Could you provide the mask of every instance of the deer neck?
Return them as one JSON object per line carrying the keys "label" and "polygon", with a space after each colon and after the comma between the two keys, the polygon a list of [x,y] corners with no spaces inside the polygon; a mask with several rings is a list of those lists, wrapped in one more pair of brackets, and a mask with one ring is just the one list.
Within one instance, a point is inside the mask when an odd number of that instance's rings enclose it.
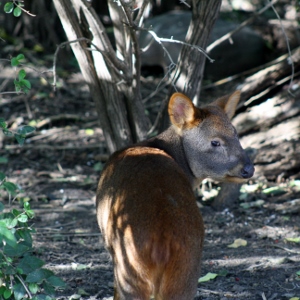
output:
{"label": "deer neck", "polygon": [[199,181],[201,182],[204,179],[197,179],[190,168],[186,156],[182,142],[182,137],[176,132],[172,126],[157,136],[150,139],[142,143],[143,146],[151,147],[161,149],[173,158],[181,168],[184,172],[188,178],[192,186],[195,187],[197,186]]}

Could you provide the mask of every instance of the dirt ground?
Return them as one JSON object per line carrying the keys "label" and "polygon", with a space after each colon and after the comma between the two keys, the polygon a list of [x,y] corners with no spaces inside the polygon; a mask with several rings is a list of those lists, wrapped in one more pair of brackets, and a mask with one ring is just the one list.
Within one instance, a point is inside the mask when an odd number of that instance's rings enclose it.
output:
{"label": "dirt ground", "polygon": [[[107,299],[113,295],[113,273],[111,260],[103,245],[96,221],[94,201],[96,186],[102,164],[107,155],[101,130],[98,126],[95,108],[85,85],[75,76],[69,82],[65,82],[55,95],[49,87],[42,87],[26,96],[17,96],[3,99],[0,103],[1,114],[9,123],[11,129],[35,119],[37,131],[28,139],[23,147],[19,147],[13,139],[5,138],[0,139],[0,156],[8,158],[8,163],[1,165],[1,171],[5,173],[10,180],[20,185],[24,191],[19,198],[28,197],[36,215],[34,222],[36,233],[34,237],[37,254],[47,262],[47,267],[53,270],[64,279],[69,287],[60,293],[58,299]],[[244,186],[240,199],[233,204],[232,208],[217,212],[199,198],[199,206],[203,214],[206,230],[201,276],[211,273],[220,274],[216,278],[199,284],[196,299],[210,300],[219,299],[283,300],[300,298],[300,241],[300,223],[299,206],[300,192],[299,177],[279,185],[272,182],[259,182],[254,178],[248,185]],[[237,239],[243,239],[248,244],[237,248],[227,247]],[[270,204],[283,205],[287,204],[287,208],[279,210]],[[218,190],[213,186],[208,192]],[[293,210],[293,203],[299,207]]]}

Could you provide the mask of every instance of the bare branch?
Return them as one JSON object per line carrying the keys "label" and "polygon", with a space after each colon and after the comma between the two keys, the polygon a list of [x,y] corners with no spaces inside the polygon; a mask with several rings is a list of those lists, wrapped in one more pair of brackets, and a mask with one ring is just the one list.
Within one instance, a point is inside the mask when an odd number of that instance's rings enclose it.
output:
{"label": "bare branch", "polygon": [[135,20],[134,21],[136,25],[140,27],[142,25],[144,12],[148,5],[150,1],[151,0],[144,0],[140,9],[139,8],[139,12]]}
{"label": "bare branch", "polygon": [[16,95],[26,94],[23,92],[9,91],[7,92],[0,92],[0,95],[11,94],[18,94]]}
{"label": "bare branch", "polygon": [[[23,7],[18,4],[19,1],[17,1],[13,0],[14,5],[15,5],[19,8],[24,12],[30,16],[35,17],[37,16],[33,14],[32,14],[28,11],[26,11]],[[24,2],[23,0],[22,2]]]}
{"label": "bare branch", "polygon": [[14,275],[18,278],[20,282],[23,286],[26,291],[29,298],[30,299],[32,299],[32,297],[31,293],[25,283],[23,279],[17,274]]}
{"label": "bare branch", "polygon": [[183,4],[190,8],[191,8],[191,4],[190,6],[185,0],[179,0],[180,4]]}
{"label": "bare branch", "polygon": [[114,49],[106,33],[106,31],[102,23],[100,22],[98,17],[94,10],[90,7],[83,1],[81,2],[85,4],[85,7],[84,7],[87,20],[94,38],[99,35],[98,33],[100,29],[100,33],[102,35],[98,38],[100,38],[102,43],[101,43],[105,49],[104,48],[101,52],[105,57],[111,61],[112,65],[114,65],[116,69],[120,70],[123,72],[126,81],[130,80],[130,76],[128,72],[128,67],[127,63],[118,58]]}
{"label": "bare branch", "polygon": [[106,62],[115,70],[117,75],[120,75],[117,77],[121,77],[120,71],[121,70],[117,69],[117,66],[113,64],[114,63],[110,61],[110,57],[106,55],[106,52],[100,51],[102,50],[89,39],[84,37],[83,37],[75,40],[71,41],[64,42],[57,46],[57,48],[54,54],[53,65],[53,85],[55,91],[56,87],[56,77],[57,79],[56,73],[56,69],[57,57],[60,50],[62,48],[72,43],[83,41],[85,41],[91,44],[95,49],[87,48],[85,48],[86,50],[91,51],[96,51],[100,52],[103,56],[107,58],[107,60]]}
{"label": "bare branch", "polygon": [[56,71],[57,57],[59,52],[61,48],[63,48],[67,45],[77,42],[81,41],[85,41],[87,39],[85,38],[81,38],[71,41],[64,42],[57,46],[56,50],[54,54],[53,63],[53,87],[55,92],[56,90],[56,82],[57,80]]}
{"label": "bare branch", "polygon": [[137,94],[138,93],[140,93],[140,86],[141,66],[140,51],[138,38],[136,33],[136,29],[137,27],[133,21],[131,12],[125,4],[123,0],[120,0],[124,13],[128,22],[129,34],[131,38],[131,42],[133,47],[133,53],[135,57],[135,75],[134,73],[135,81],[135,99],[138,99]]}

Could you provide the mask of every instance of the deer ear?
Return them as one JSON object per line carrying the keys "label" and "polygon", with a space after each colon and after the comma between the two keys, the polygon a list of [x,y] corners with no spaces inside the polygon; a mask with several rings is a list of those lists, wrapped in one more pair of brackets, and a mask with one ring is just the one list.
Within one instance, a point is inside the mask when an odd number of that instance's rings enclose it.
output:
{"label": "deer ear", "polygon": [[168,111],[170,118],[171,121],[173,125],[180,129],[182,129],[184,125],[191,123],[192,123],[195,117],[195,108],[192,102],[188,97],[181,93],[175,93],[171,96],[168,107]]}
{"label": "deer ear", "polygon": [[227,95],[216,100],[212,103],[212,105],[216,105],[223,109],[227,115],[229,119],[232,119],[233,115],[234,116],[237,106],[238,103],[240,99],[241,92],[238,90],[233,93],[234,94],[228,95]]}

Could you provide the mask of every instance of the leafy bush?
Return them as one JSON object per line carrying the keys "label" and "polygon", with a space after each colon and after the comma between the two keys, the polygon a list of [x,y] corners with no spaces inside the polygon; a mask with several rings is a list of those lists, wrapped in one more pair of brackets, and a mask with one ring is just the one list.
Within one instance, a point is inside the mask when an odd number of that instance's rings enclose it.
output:
{"label": "leafy bush", "polygon": [[[0,201],[0,299],[13,299],[20,300],[26,298],[37,300],[44,299],[54,299],[56,289],[65,287],[65,283],[51,271],[43,268],[45,262],[33,255],[34,251],[32,241],[32,234],[35,230],[28,223],[34,216],[34,212],[31,210],[29,202],[25,202],[22,210],[12,209],[5,211],[4,204]],[[7,124],[0,118],[0,127],[6,135],[15,136],[19,143],[23,144],[27,133],[32,131],[33,127],[29,126],[25,126],[17,130],[16,134],[7,129]],[[17,187],[14,183],[7,181],[5,174],[0,171],[0,189],[4,190],[11,196],[15,196],[17,191]]]}
{"label": "leafy bush", "polygon": [[[29,226],[28,221],[34,217],[34,213],[31,209],[29,203],[25,201],[23,210],[12,209],[8,212],[4,212],[4,205],[0,201],[0,299],[12,299],[21,300],[26,296],[33,299],[54,299],[55,291],[56,288],[61,288],[65,286],[64,282],[51,271],[43,268],[45,262],[32,254],[33,250],[32,239],[31,233],[35,230]],[[1,188],[6,183],[14,184],[2,180]],[[0,176],[3,176],[2,172]]]}

